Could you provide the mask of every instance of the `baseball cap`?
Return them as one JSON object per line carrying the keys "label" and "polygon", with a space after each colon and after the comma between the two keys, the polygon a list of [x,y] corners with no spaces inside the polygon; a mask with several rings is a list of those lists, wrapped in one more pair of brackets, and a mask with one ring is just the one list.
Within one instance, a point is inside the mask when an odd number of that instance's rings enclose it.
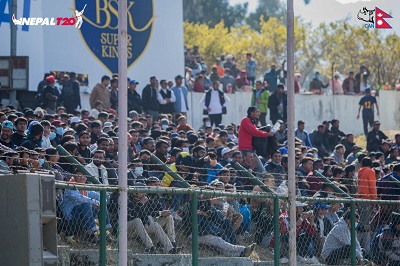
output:
{"label": "baseball cap", "polygon": [[105,122],[103,126],[103,128],[110,127],[112,127],[113,126],[111,122]]}
{"label": "baseball cap", "polygon": [[14,129],[14,127],[11,121],[7,120],[6,120],[2,122],[2,127],[4,128],[8,128],[12,130]]}
{"label": "baseball cap", "polygon": [[131,84],[138,84],[140,83],[135,80],[131,80],[130,83]]}
{"label": "baseball cap", "polygon": [[352,148],[352,150],[355,150],[360,149],[362,148],[356,145],[355,144]]}
{"label": "baseball cap", "polygon": [[72,117],[70,120],[71,125],[73,123],[78,123],[83,121],[78,117],[74,116],[76,117]]}
{"label": "baseball cap", "polygon": [[68,128],[64,130],[63,131],[63,135],[65,135],[65,133],[70,132],[74,134],[75,132],[76,134],[75,130],[72,129],[72,128]]}
{"label": "baseball cap", "polygon": [[132,110],[133,111],[130,111],[128,116],[131,118],[138,116],[138,113],[136,111]]}
{"label": "baseball cap", "polygon": [[314,205],[316,210],[317,209],[330,209],[330,205],[325,204],[327,203],[321,202],[316,202]]}
{"label": "baseball cap", "polygon": [[175,80],[184,78],[180,75],[177,75],[175,78]]}
{"label": "baseball cap", "polygon": [[54,76],[51,75],[47,77],[46,80],[48,83],[54,83],[55,81],[55,80]]}
{"label": "baseball cap", "polygon": [[225,148],[223,148],[221,152],[222,157],[223,156],[231,151],[231,149],[227,147]]}
{"label": "baseball cap", "polygon": [[52,122],[52,126],[53,125],[56,127],[61,127],[66,125],[66,124],[59,120],[55,120]]}
{"label": "baseball cap", "polygon": [[376,125],[380,125],[380,122],[378,121],[374,121],[374,123],[372,124]]}
{"label": "baseball cap", "polygon": [[365,92],[370,92],[371,90],[371,88],[367,87],[365,90]]}

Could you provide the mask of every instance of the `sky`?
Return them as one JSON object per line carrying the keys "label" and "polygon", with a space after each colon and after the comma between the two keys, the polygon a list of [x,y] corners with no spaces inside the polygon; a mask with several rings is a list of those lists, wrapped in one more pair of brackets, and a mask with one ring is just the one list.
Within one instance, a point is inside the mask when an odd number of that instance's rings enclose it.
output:
{"label": "sky", "polygon": [[[300,16],[307,21],[310,21],[315,26],[323,22],[332,22],[350,17],[350,23],[357,25],[364,25],[365,23],[357,19],[357,12],[364,7],[371,10],[378,7],[387,13],[391,14],[393,18],[385,20],[394,28],[392,29],[381,29],[390,34],[394,32],[400,34],[400,0],[311,0],[309,5],[305,5],[303,0],[294,0],[294,10],[296,16]],[[243,3],[248,2],[249,4],[249,12],[254,11],[257,6],[258,0],[229,0],[231,4]]]}

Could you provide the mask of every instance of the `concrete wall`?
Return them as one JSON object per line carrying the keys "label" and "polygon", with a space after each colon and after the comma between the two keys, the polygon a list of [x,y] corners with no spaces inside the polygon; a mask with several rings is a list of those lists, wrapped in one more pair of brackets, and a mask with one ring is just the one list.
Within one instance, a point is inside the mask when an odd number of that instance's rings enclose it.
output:
{"label": "concrete wall", "polygon": [[[295,95],[295,121],[302,120],[306,122],[306,129],[310,132],[317,128],[324,120],[330,120],[335,118],[340,120],[340,128],[345,132],[352,132],[357,135],[363,133],[362,119],[356,120],[358,105],[361,96],[333,95]],[[381,129],[386,130],[396,130],[400,129],[400,92],[392,91],[381,91],[377,98],[380,109],[380,116],[374,119],[381,121]],[[250,105],[251,99],[251,93],[245,92],[239,92],[227,95],[231,100],[227,108],[228,114],[223,116],[222,124],[227,124],[233,122],[238,124],[242,118],[246,115],[247,109]],[[189,97],[189,106],[191,106],[188,118],[193,127],[197,129],[201,126],[203,117],[200,102],[202,95],[201,93],[191,93]],[[266,120],[269,121],[269,115]]]}

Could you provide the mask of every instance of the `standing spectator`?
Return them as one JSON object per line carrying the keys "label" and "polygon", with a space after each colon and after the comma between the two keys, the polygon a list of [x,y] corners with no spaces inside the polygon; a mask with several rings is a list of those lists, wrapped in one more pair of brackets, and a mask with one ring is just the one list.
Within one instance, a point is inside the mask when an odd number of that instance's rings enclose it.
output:
{"label": "standing spectator", "polygon": [[[192,69],[188,67],[185,67],[185,81],[184,83],[188,91],[192,91],[194,87],[194,79],[192,77]],[[169,88],[171,89],[173,87],[173,83],[171,80],[170,83],[168,83]]]}
{"label": "standing spectator", "polygon": [[210,81],[212,82],[216,81],[220,81],[220,77],[218,73],[218,70],[216,66],[213,66],[212,68],[212,72],[209,76]]}
{"label": "standing spectator", "polygon": [[375,97],[371,95],[371,89],[366,87],[365,92],[365,96],[362,97],[359,102],[359,107],[357,117],[358,120],[360,116],[360,112],[361,108],[363,108],[362,115],[364,131],[364,133],[367,137],[368,131],[368,124],[369,124],[371,128],[374,120],[374,105],[376,106],[377,112],[378,117],[379,115],[379,107],[378,105]]}
{"label": "standing spectator", "polygon": [[128,96],[128,112],[132,111],[133,110],[137,112],[138,114],[142,113],[142,102],[141,97],[139,93],[137,93],[136,88],[139,83],[135,80],[131,80],[129,83]]}
{"label": "standing spectator", "polygon": [[241,70],[240,72],[240,76],[238,76],[235,80],[236,85],[238,89],[240,89],[244,86],[248,86],[249,85],[249,81],[247,79],[247,75],[246,70]]}
{"label": "standing spectator", "polygon": [[321,94],[322,92],[322,88],[327,88],[329,85],[329,83],[328,83],[324,85],[320,79],[321,77],[320,73],[317,71],[315,74],[315,76],[311,82],[310,83],[310,91],[316,94]]}
{"label": "standing spectator", "polygon": [[265,88],[263,86],[262,82],[258,79],[256,83],[256,88],[253,92],[251,103],[251,106],[253,106],[257,107],[260,111],[260,116],[259,120],[261,124],[261,126],[266,126],[266,116],[268,112],[268,102],[270,95],[269,91]]}
{"label": "standing spectator", "polygon": [[[180,113],[185,116],[187,115],[188,107],[188,101],[187,97],[188,95],[188,91],[186,87],[182,86],[182,77],[183,76],[179,75],[175,77],[175,79],[176,85],[171,89],[175,96],[176,100],[174,103],[174,110],[175,114]],[[153,121],[157,121],[155,120],[153,119]]]}
{"label": "standing spectator", "polygon": [[389,138],[381,131],[380,130],[380,122],[378,121],[374,121],[372,130],[367,134],[367,150],[370,152],[376,151],[379,149],[381,145],[383,140],[387,140]]}
{"label": "standing spectator", "polygon": [[276,69],[276,65],[272,65],[271,68],[270,72],[266,72],[264,76],[264,82],[267,82],[268,86],[268,90],[273,93],[277,90],[277,82],[281,69]]}
{"label": "standing spectator", "polygon": [[222,114],[227,114],[226,106],[230,101],[229,97],[225,96],[227,95],[218,89],[220,84],[218,81],[213,81],[213,89],[206,92],[203,96],[200,101],[203,107],[203,114],[208,114],[210,119],[211,125],[219,126],[222,121]]}
{"label": "standing spectator", "polygon": [[[345,158],[349,158],[348,157],[353,150],[353,148],[356,144],[354,142],[354,135],[352,133],[348,133],[345,138],[342,139],[340,143],[344,146],[346,150],[344,156]],[[349,163],[351,163],[350,161]]]}
{"label": "standing spectator", "polygon": [[216,67],[218,76],[221,78],[223,77],[225,72],[223,71],[225,71],[222,65],[221,64],[221,58],[219,57],[217,57],[215,61],[215,63],[214,67]]}
{"label": "standing spectator", "polygon": [[254,86],[256,75],[257,64],[255,60],[252,58],[252,54],[251,53],[247,53],[246,56],[246,64],[247,78],[249,82],[250,86]]}
{"label": "standing spectator", "polygon": [[80,86],[78,81],[76,79],[76,73],[72,72],[71,71],[69,75],[64,75],[64,82],[61,95],[61,100],[63,101],[63,105],[66,109],[68,113],[72,113],[76,110],[78,106],[81,108],[80,90]]}
{"label": "standing spectator", "polygon": [[365,66],[361,66],[358,73],[357,73],[355,77],[356,83],[356,93],[363,93],[368,87],[368,78],[370,74],[370,73],[367,67]]}
{"label": "standing spectator", "polygon": [[335,119],[332,119],[331,122],[331,131],[330,129],[331,137],[330,141],[331,147],[332,150],[337,144],[339,144],[342,138],[346,137],[346,134],[339,129],[339,120]]}
{"label": "standing spectator", "polygon": [[[372,168],[372,160],[368,157],[364,157],[361,162],[361,167],[358,171],[358,181],[357,179],[358,187],[358,198],[369,200],[377,200],[377,193],[375,172]],[[370,223],[372,218],[373,205],[367,203],[359,204],[360,220],[360,226],[358,229],[358,237],[360,241],[361,245],[365,250],[365,254],[369,254],[371,239],[371,227]]]}
{"label": "standing spectator", "polygon": [[104,109],[108,110],[111,106],[110,99],[110,92],[108,88],[107,87],[109,86],[110,82],[110,77],[108,76],[103,76],[101,79],[101,83],[97,83],[93,89],[89,99],[91,109],[95,108],[95,102],[100,100],[103,105]]}
{"label": "standing spectator", "polygon": [[294,76],[294,90],[296,94],[300,93],[301,89],[300,78],[301,80],[302,75],[299,73],[295,73]]}
{"label": "standing spectator", "polygon": [[297,124],[299,125],[295,131],[295,137],[301,140],[303,145],[307,146],[308,147],[312,147],[312,145],[309,136],[308,132],[304,129],[305,127],[305,122],[301,120],[299,120]]}
{"label": "standing spectator", "polygon": [[229,68],[225,68],[225,73],[221,79],[220,80],[223,86],[223,92],[227,93],[232,93],[236,91],[236,86],[235,79],[231,74],[231,72]]}
{"label": "standing spectator", "polygon": [[280,83],[277,87],[276,91],[269,97],[268,106],[270,110],[270,118],[272,122],[272,124],[275,124],[277,120],[281,120],[286,123],[287,117],[287,96],[284,91],[284,86]]}
{"label": "standing spectator", "polygon": [[211,89],[212,85],[212,81],[210,79],[207,74],[207,70],[205,69],[203,69],[201,73],[201,74],[203,77],[203,82],[202,84],[205,90],[207,90]]}
{"label": "standing spectator", "polygon": [[55,114],[57,107],[57,102],[59,98],[59,94],[58,90],[54,87],[55,83],[55,79],[53,75],[46,77],[47,86],[43,89],[44,101],[43,106],[46,110],[48,114]]}
{"label": "standing spectator", "polygon": [[260,116],[260,110],[256,107],[253,106],[248,108],[247,112],[247,116],[242,119],[240,125],[238,135],[239,150],[242,151],[250,150],[254,150],[254,147],[252,145],[252,137],[268,137],[273,136],[274,132],[267,132],[257,129],[258,120]]}
{"label": "standing spectator", "polygon": [[328,140],[324,135],[326,130],[324,125],[319,125],[317,129],[312,133],[310,135],[310,139],[313,147],[317,148],[318,150],[318,154],[320,157],[324,157],[329,155],[329,151],[330,149]]}
{"label": "standing spectator", "polygon": [[159,103],[157,99],[158,92],[157,87],[157,80],[155,76],[151,76],[153,77],[150,77],[150,84],[146,85],[147,86],[143,89],[142,96],[142,105],[143,111],[147,114],[151,115],[153,119],[153,121],[157,121],[158,119]]}
{"label": "standing spectator", "polygon": [[350,71],[348,74],[348,76],[343,82],[342,86],[344,93],[344,94],[351,95],[355,93],[356,91],[356,81],[354,77],[354,71]]}
{"label": "standing spectator", "polygon": [[110,98],[111,108],[115,110],[118,110],[118,80],[119,79],[115,78],[111,80],[110,94]]}
{"label": "standing spectator", "polygon": [[161,80],[160,82],[161,88],[158,93],[159,111],[159,113],[166,114],[171,114],[171,116],[174,112],[174,103],[176,102],[176,98],[174,92],[170,89],[168,87],[166,80]]}
{"label": "standing spectator", "polygon": [[232,75],[234,79],[236,78],[238,74],[238,70],[234,61],[234,59],[233,55],[229,54],[226,57],[226,61],[223,65],[223,66],[226,70],[227,67],[230,71],[231,76]]}
{"label": "standing spectator", "polygon": [[335,72],[334,75],[333,84],[331,84],[332,92],[333,94],[342,95],[344,93],[343,90],[342,86],[339,80],[340,76],[340,74],[339,72]]}
{"label": "standing spectator", "polygon": [[[46,78],[52,74],[48,73],[45,73],[44,76],[43,80],[39,82],[37,89],[37,92],[35,98],[35,106],[37,107],[42,106],[43,102],[43,91],[47,84]],[[0,86],[1,88],[1,83]]]}
{"label": "standing spectator", "polygon": [[199,75],[196,79],[194,85],[193,91],[196,92],[205,92],[205,88],[203,84],[204,80],[204,77],[201,75]]}

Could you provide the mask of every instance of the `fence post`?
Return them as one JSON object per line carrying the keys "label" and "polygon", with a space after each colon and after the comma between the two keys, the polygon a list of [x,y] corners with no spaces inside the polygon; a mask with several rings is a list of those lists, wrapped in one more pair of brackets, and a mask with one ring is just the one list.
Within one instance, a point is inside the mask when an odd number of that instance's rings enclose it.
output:
{"label": "fence post", "polygon": [[355,203],[352,199],[350,207],[350,224],[351,242],[351,265],[354,266],[357,264],[356,255],[356,237],[355,218]]}
{"label": "fence post", "polygon": [[279,220],[279,200],[277,196],[275,194],[274,201],[274,214],[273,218],[274,230],[274,264],[275,266],[279,266],[280,262],[280,239]]}
{"label": "fence post", "polygon": [[192,193],[191,197],[192,197],[191,201],[191,205],[192,229],[192,266],[197,266],[198,264],[198,217],[197,213],[198,205],[198,200],[197,195],[196,193]]}
{"label": "fence post", "polygon": [[101,190],[103,191],[100,191],[100,215],[99,219],[100,231],[100,252],[99,250],[100,258],[99,265],[101,266],[105,266],[106,264],[106,211],[107,205],[106,200],[107,194],[105,190]]}

